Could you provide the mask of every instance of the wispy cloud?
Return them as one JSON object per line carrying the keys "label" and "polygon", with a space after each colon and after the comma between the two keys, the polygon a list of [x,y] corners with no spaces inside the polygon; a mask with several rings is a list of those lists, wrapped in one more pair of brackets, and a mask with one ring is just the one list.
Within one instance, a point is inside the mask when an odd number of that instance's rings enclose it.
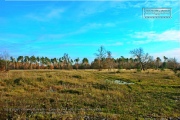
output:
{"label": "wispy cloud", "polygon": [[[98,0],[90,1],[92,0],[84,2],[83,2],[78,6],[74,12],[75,16],[76,15],[75,17],[79,20],[87,17],[96,15],[111,11],[111,14],[115,15],[119,15],[121,10],[121,9],[125,9],[129,7],[124,3],[126,2],[119,0],[112,0],[114,1],[108,0],[100,0],[96,1]],[[100,2],[101,1],[103,2]]]}
{"label": "wispy cloud", "polygon": [[151,42],[167,41],[169,41],[180,42],[180,30],[168,30],[166,31],[165,31],[161,33],[157,33],[153,31],[147,32],[135,32],[134,34],[130,34],[131,38],[135,39],[134,38],[138,39],[139,40],[134,40],[133,43],[136,44],[143,44]]}
{"label": "wispy cloud", "polygon": [[24,44],[29,43],[31,42],[31,38],[27,35],[23,34],[7,33],[3,34],[0,34],[1,38],[0,39],[1,43],[0,41],[0,45],[4,46],[5,44],[9,44],[9,46],[20,44]]}
{"label": "wispy cloud", "polygon": [[137,0],[139,1],[134,2],[136,1],[132,2],[127,2],[128,7],[138,8],[147,7],[152,7],[150,8],[155,7],[159,7],[157,8],[162,7],[178,7],[179,5],[179,0],[167,0],[169,1],[163,0]]}
{"label": "wispy cloud", "polygon": [[65,34],[65,36],[69,36],[83,33],[87,32],[91,30],[103,28],[115,27],[116,25],[116,23],[113,23],[110,22],[106,23],[88,23],[80,27],[78,27],[80,28],[74,31],[68,32],[70,33]]}
{"label": "wispy cloud", "polygon": [[131,42],[128,42],[133,44],[137,45],[144,44],[151,42],[151,40],[135,40]]}
{"label": "wispy cloud", "polygon": [[84,25],[80,27],[78,27],[80,28],[72,31],[67,32],[69,33],[65,33],[51,34],[43,34],[38,37],[38,40],[43,40],[48,39],[46,40],[51,39],[51,40],[54,39],[60,39],[64,37],[70,36],[78,34],[81,34],[93,29],[97,29],[103,27],[111,27],[115,25],[112,23],[104,23],[106,24],[98,23],[89,23]]}
{"label": "wispy cloud", "polygon": [[42,42],[42,41],[46,42],[49,41],[53,41],[58,40],[68,35],[66,34],[43,34],[36,36],[36,41]]}
{"label": "wispy cloud", "polygon": [[54,18],[60,18],[62,13],[66,12],[65,11],[65,9],[61,8],[54,8],[49,10],[45,10],[47,9],[40,11],[42,12],[34,13],[30,13],[24,16],[26,17],[26,18],[38,21],[42,21],[40,22],[44,21],[48,21]]}
{"label": "wispy cloud", "polygon": [[115,27],[116,24],[114,23],[107,23],[103,25],[106,27]]}
{"label": "wispy cloud", "polygon": [[100,45],[107,46],[120,46],[124,44],[120,42],[110,43],[106,43],[108,42],[104,43],[67,43],[59,45],[61,46],[102,46]]}
{"label": "wispy cloud", "polygon": [[80,18],[81,18],[91,15],[100,13],[106,11],[108,9],[107,4],[104,3],[106,2],[85,2],[81,3],[78,7],[77,9],[76,7],[76,12],[78,12],[78,14],[75,14]]}
{"label": "wispy cloud", "polygon": [[82,27],[80,28],[83,29],[87,29],[85,30],[94,29],[105,27],[112,27],[116,26],[116,23],[113,23],[109,22],[107,23],[89,23],[85,25]]}

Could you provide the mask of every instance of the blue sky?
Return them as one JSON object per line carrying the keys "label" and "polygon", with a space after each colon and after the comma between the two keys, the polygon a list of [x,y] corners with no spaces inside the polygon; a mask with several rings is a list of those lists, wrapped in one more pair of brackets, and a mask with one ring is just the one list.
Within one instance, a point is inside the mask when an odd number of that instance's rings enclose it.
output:
{"label": "blue sky", "polygon": [[[161,0],[156,1],[154,0],[148,0],[130,1],[126,0],[112,1],[63,1],[47,1],[38,0],[40,1],[20,0],[19,1],[13,0],[8,0],[6,1],[0,0],[0,51],[7,51],[12,56],[16,57],[21,55],[26,56],[26,55],[33,56],[31,55],[40,56],[46,56],[51,58],[56,57],[62,57],[64,53],[68,53],[73,60],[78,57],[82,60],[85,56],[91,60],[95,58],[94,54],[101,45],[102,45],[108,50],[112,52],[112,56],[116,58],[121,56],[128,57],[132,57],[129,53],[130,50],[141,47],[147,52],[155,58],[158,56],[162,58],[164,56],[171,57],[175,57],[180,60],[180,1],[176,0],[165,1]],[[172,19],[148,19],[142,18],[142,8],[172,8]]]}

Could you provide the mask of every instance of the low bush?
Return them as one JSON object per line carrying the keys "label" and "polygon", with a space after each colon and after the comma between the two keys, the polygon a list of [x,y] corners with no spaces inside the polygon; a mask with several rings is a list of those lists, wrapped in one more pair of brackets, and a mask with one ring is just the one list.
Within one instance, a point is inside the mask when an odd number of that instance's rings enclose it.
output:
{"label": "low bush", "polygon": [[177,73],[176,76],[180,78],[180,73]]}
{"label": "low bush", "polygon": [[76,94],[80,95],[82,93],[80,91],[76,90],[69,89],[67,90],[61,90],[61,93],[65,93]]}
{"label": "low bush", "polygon": [[83,78],[79,75],[74,75],[71,77],[81,79]]}
{"label": "low bush", "polygon": [[14,80],[14,84],[19,85],[21,85],[21,81],[24,80],[22,78],[18,78]]}

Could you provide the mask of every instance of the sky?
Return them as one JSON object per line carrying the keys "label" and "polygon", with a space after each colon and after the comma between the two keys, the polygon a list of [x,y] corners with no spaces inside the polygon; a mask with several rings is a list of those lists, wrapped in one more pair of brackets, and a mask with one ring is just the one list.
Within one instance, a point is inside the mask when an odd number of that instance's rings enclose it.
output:
{"label": "sky", "polygon": [[[0,1],[0,52],[7,51],[11,57],[12,56],[16,58],[19,56],[30,56],[34,55],[39,57],[44,56],[51,58],[58,58],[62,57],[64,53],[68,53],[71,58],[74,59],[78,57],[82,60],[85,57],[92,61],[96,57],[95,54],[101,45],[107,50],[111,51],[113,58],[118,58],[122,56],[127,57],[133,57],[129,52],[134,49],[142,47],[144,51],[155,58],[160,57],[163,61],[163,56],[170,58],[175,58],[180,61],[180,0],[133,0],[100,0],[98,1],[94,0],[90,1],[78,0],[68,0],[64,1],[60,0],[3,0]],[[143,8],[171,8],[171,18],[154,18],[148,19],[143,17]]]}

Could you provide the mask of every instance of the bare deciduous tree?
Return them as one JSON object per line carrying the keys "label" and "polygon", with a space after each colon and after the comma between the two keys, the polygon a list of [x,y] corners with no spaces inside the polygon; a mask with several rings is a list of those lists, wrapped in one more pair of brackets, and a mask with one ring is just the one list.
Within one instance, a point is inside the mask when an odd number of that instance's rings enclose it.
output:
{"label": "bare deciduous tree", "polygon": [[63,58],[62,56],[63,65],[66,69],[70,69],[73,62],[72,58],[71,60],[68,54],[66,53],[65,52]]}
{"label": "bare deciduous tree", "polygon": [[101,70],[103,66],[102,67],[102,62],[103,60],[106,56],[106,51],[104,47],[103,46],[99,46],[101,47],[97,50],[99,52],[95,53],[96,57],[98,60],[99,70]]}
{"label": "bare deciduous tree", "polygon": [[135,57],[136,57],[141,69],[141,70],[145,70],[145,67],[146,65],[149,61],[151,57],[147,54],[149,53],[144,53],[143,49],[142,48],[138,48],[138,49],[131,50],[130,53],[131,54]]}
{"label": "bare deciduous tree", "polygon": [[[0,58],[2,63],[2,66],[4,66],[5,67],[5,70],[8,70],[8,63],[9,63],[8,58],[9,58],[9,53],[7,51],[4,51],[0,54]],[[4,63],[3,62],[4,62]],[[4,64],[4,65],[3,65]]]}
{"label": "bare deciduous tree", "polygon": [[112,53],[109,51],[107,51],[107,56],[106,60],[108,68],[108,70],[111,70],[113,67],[113,63],[114,65],[113,61],[114,62],[112,58]]}
{"label": "bare deciduous tree", "polygon": [[167,65],[168,63],[168,68],[169,68],[175,72],[176,74],[177,71],[178,63],[176,58],[169,58],[167,62],[168,62]]}
{"label": "bare deciduous tree", "polygon": [[77,70],[79,66],[79,63],[80,59],[78,58],[77,58],[74,60],[76,69]]}

